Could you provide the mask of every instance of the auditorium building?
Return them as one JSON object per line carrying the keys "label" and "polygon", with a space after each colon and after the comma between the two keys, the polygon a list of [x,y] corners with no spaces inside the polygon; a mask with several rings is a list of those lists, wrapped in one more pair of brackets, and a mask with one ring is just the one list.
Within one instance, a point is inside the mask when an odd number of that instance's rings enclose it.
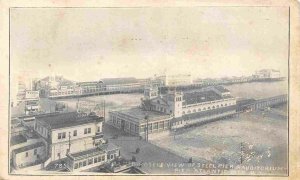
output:
{"label": "auditorium building", "polygon": [[119,111],[113,111],[109,112],[110,116],[108,123],[117,128],[134,135],[140,136],[144,138],[151,133],[166,131],[198,123],[205,122],[232,116],[236,114],[236,98],[230,95],[230,91],[221,86],[214,87],[209,87],[193,92],[186,92],[186,93],[174,91],[168,93],[164,95],[159,95],[157,87],[149,87],[144,90],[144,97],[141,101],[141,106]]}

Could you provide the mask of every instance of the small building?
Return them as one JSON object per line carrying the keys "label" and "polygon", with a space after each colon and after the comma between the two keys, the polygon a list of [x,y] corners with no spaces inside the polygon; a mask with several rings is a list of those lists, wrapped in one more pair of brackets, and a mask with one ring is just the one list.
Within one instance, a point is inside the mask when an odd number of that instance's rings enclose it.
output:
{"label": "small building", "polygon": [[40,164],[45,160],[46,156],[45,150],[46,148],[44,143],[42,142],[38,142],[33,144],[32,144],[15,149],[12,152],[12,163],[15,169],[24,168],[24,167],[33,166],[37,164]]}

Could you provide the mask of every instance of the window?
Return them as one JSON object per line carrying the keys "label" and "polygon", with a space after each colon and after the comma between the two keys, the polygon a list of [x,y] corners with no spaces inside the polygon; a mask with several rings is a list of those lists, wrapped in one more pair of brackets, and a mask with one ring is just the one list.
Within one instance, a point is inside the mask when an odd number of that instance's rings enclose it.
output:
{"label": "window", "polygon": [[114,154],[111,154],[110,157],[110,159],[113,159],[114,158]]}
{"label": "window", "polygon": [[101,162],[101,156],[98,156],[97,160],[98,158],[98,162]]}
{"label": "window", "polygon": [[57,153],[57,155],[60,159],[60,153]]}
{"label": "window", "polygon": [[75,163],[74,169],[77,169],[78,167],[78,163]]}
{"label": "window", "polygon": [[28,157],[28,152],[26,152],[25,156]]}
{"label": "window", "polygon": [[62,135],[62,139],[66,138],[66,132],[63,132]]}
{"label": "window", "polygon": [[224,105],[227,106],[227,104]]}
{"label": "window", "polygon": [[91,133],[91,128],[85,128],[84,130],[84,134],[87,134]]}
{"label": "window", "polygon": [[77,136],[77,130],[74,130],[73,132],[73,136]]}
{"label": "window", "polygon": [[34,149],[34,155],[38,154],[37,153],[37,149]]}
{"label": "window", "polygon": [[79,168],[82,167],[82,162],[79,162]]}
{"label": "window", "polygon": [[86,166],[87,165],[85,160],[84,162],[83,160],[83,166]]}
{"label": "window", "polygon": [[100,132],[100,127],[98,127],[97,130],[97,132]]}
{"label": "window", "polygon": [[185,111],[183,111],[183,114],[185,114]]}
{"label": "window", "polygon": [[88,159],[88,165],[92,164],[93,163],[93,159]]}
{"label": "window", "polygon": [[97,157],[94,157],[94,163],[97,163],[98,161]]}
{"label": "window", "polygon": [[61,139],[62,137],[62,133],[58,133],[58,139]]}
{"label": "window", "polygon": [[102,156],[102,161],[105,161],[105,155]]}
{"label": "window", "polygon": [[58,133],[58,139],[62,139],[66,138],[66,132],[62,132],[64,133]]}

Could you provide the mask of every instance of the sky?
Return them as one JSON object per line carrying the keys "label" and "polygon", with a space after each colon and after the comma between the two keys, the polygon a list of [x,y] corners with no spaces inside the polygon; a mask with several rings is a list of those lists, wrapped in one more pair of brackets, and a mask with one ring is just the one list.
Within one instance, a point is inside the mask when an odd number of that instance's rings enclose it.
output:
{"label": "sky", "polygon": [[250,75],[260,69],[271,68],[280,70],[283,75],[287,76],[288,66],[288,7],[197,7],[185,8],[21,8],[11,9],[10,16],[10,49],[11,73],[13,77],[23,77],[40,78],[50,75],[61,75],[71,80],[80,81],[90,81],[110,77],[131,77],[144,78],[163,73],[174,74],[192,74],[192,78],[224,77]]}

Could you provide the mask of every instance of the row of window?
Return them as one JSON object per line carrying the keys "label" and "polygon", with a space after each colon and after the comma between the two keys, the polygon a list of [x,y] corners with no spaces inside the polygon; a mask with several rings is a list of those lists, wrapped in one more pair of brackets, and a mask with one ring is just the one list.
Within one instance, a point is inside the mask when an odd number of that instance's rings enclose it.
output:
{"label": "row of window", "polygon": [[[61,132],[63,133],[58,133],[58,139],[65,139],[66,137],[66,132]],[[84,134],[90,134],[91,132],[91,128],[85,128],[84,130]],[[77,136],[77,130],[74,130],[73,132],[73,136]],[[100,127],[98,127],[98,131],[100,131]]]}
{"label": "row of window", "polygon": [[[170,123],[169,125],[169,120],[162,122],[148,123],[148,129],[151,133],[152,130],[162,129],[165,129],[169,127]],[[147,129],[147,125],[142,125],[140,129],[141,132],[143,132]]]}
{"label": "row of window", "polygon": [[[202,110],[202,111],[214,109],[222,107],[226,106],[225,107],[229,105],[229,106],[232,105],[231,103],[227,104],[227,103],[223,105],[222,103],[221,106],[218,105],[206,108],[205,106]],[[188,109],[187,114],[191,113],[191,110],[189,110]],[[196,108],[195,110],[194,108],[193,113],[197,112]],[[201,108],[199,108],[198,111],[199,113],[201,110]],[[183,115],[184,114],[187,112],[183,111]]]}
{"label": "row of window", "polygon": [[105,161],[105,155],[101,155],[103,156],[93,157],[95,158],[90,158],[90,159],[75,163],[74,168],[75,169],[76,169],[89,165],[96,163],[103,162]]}

